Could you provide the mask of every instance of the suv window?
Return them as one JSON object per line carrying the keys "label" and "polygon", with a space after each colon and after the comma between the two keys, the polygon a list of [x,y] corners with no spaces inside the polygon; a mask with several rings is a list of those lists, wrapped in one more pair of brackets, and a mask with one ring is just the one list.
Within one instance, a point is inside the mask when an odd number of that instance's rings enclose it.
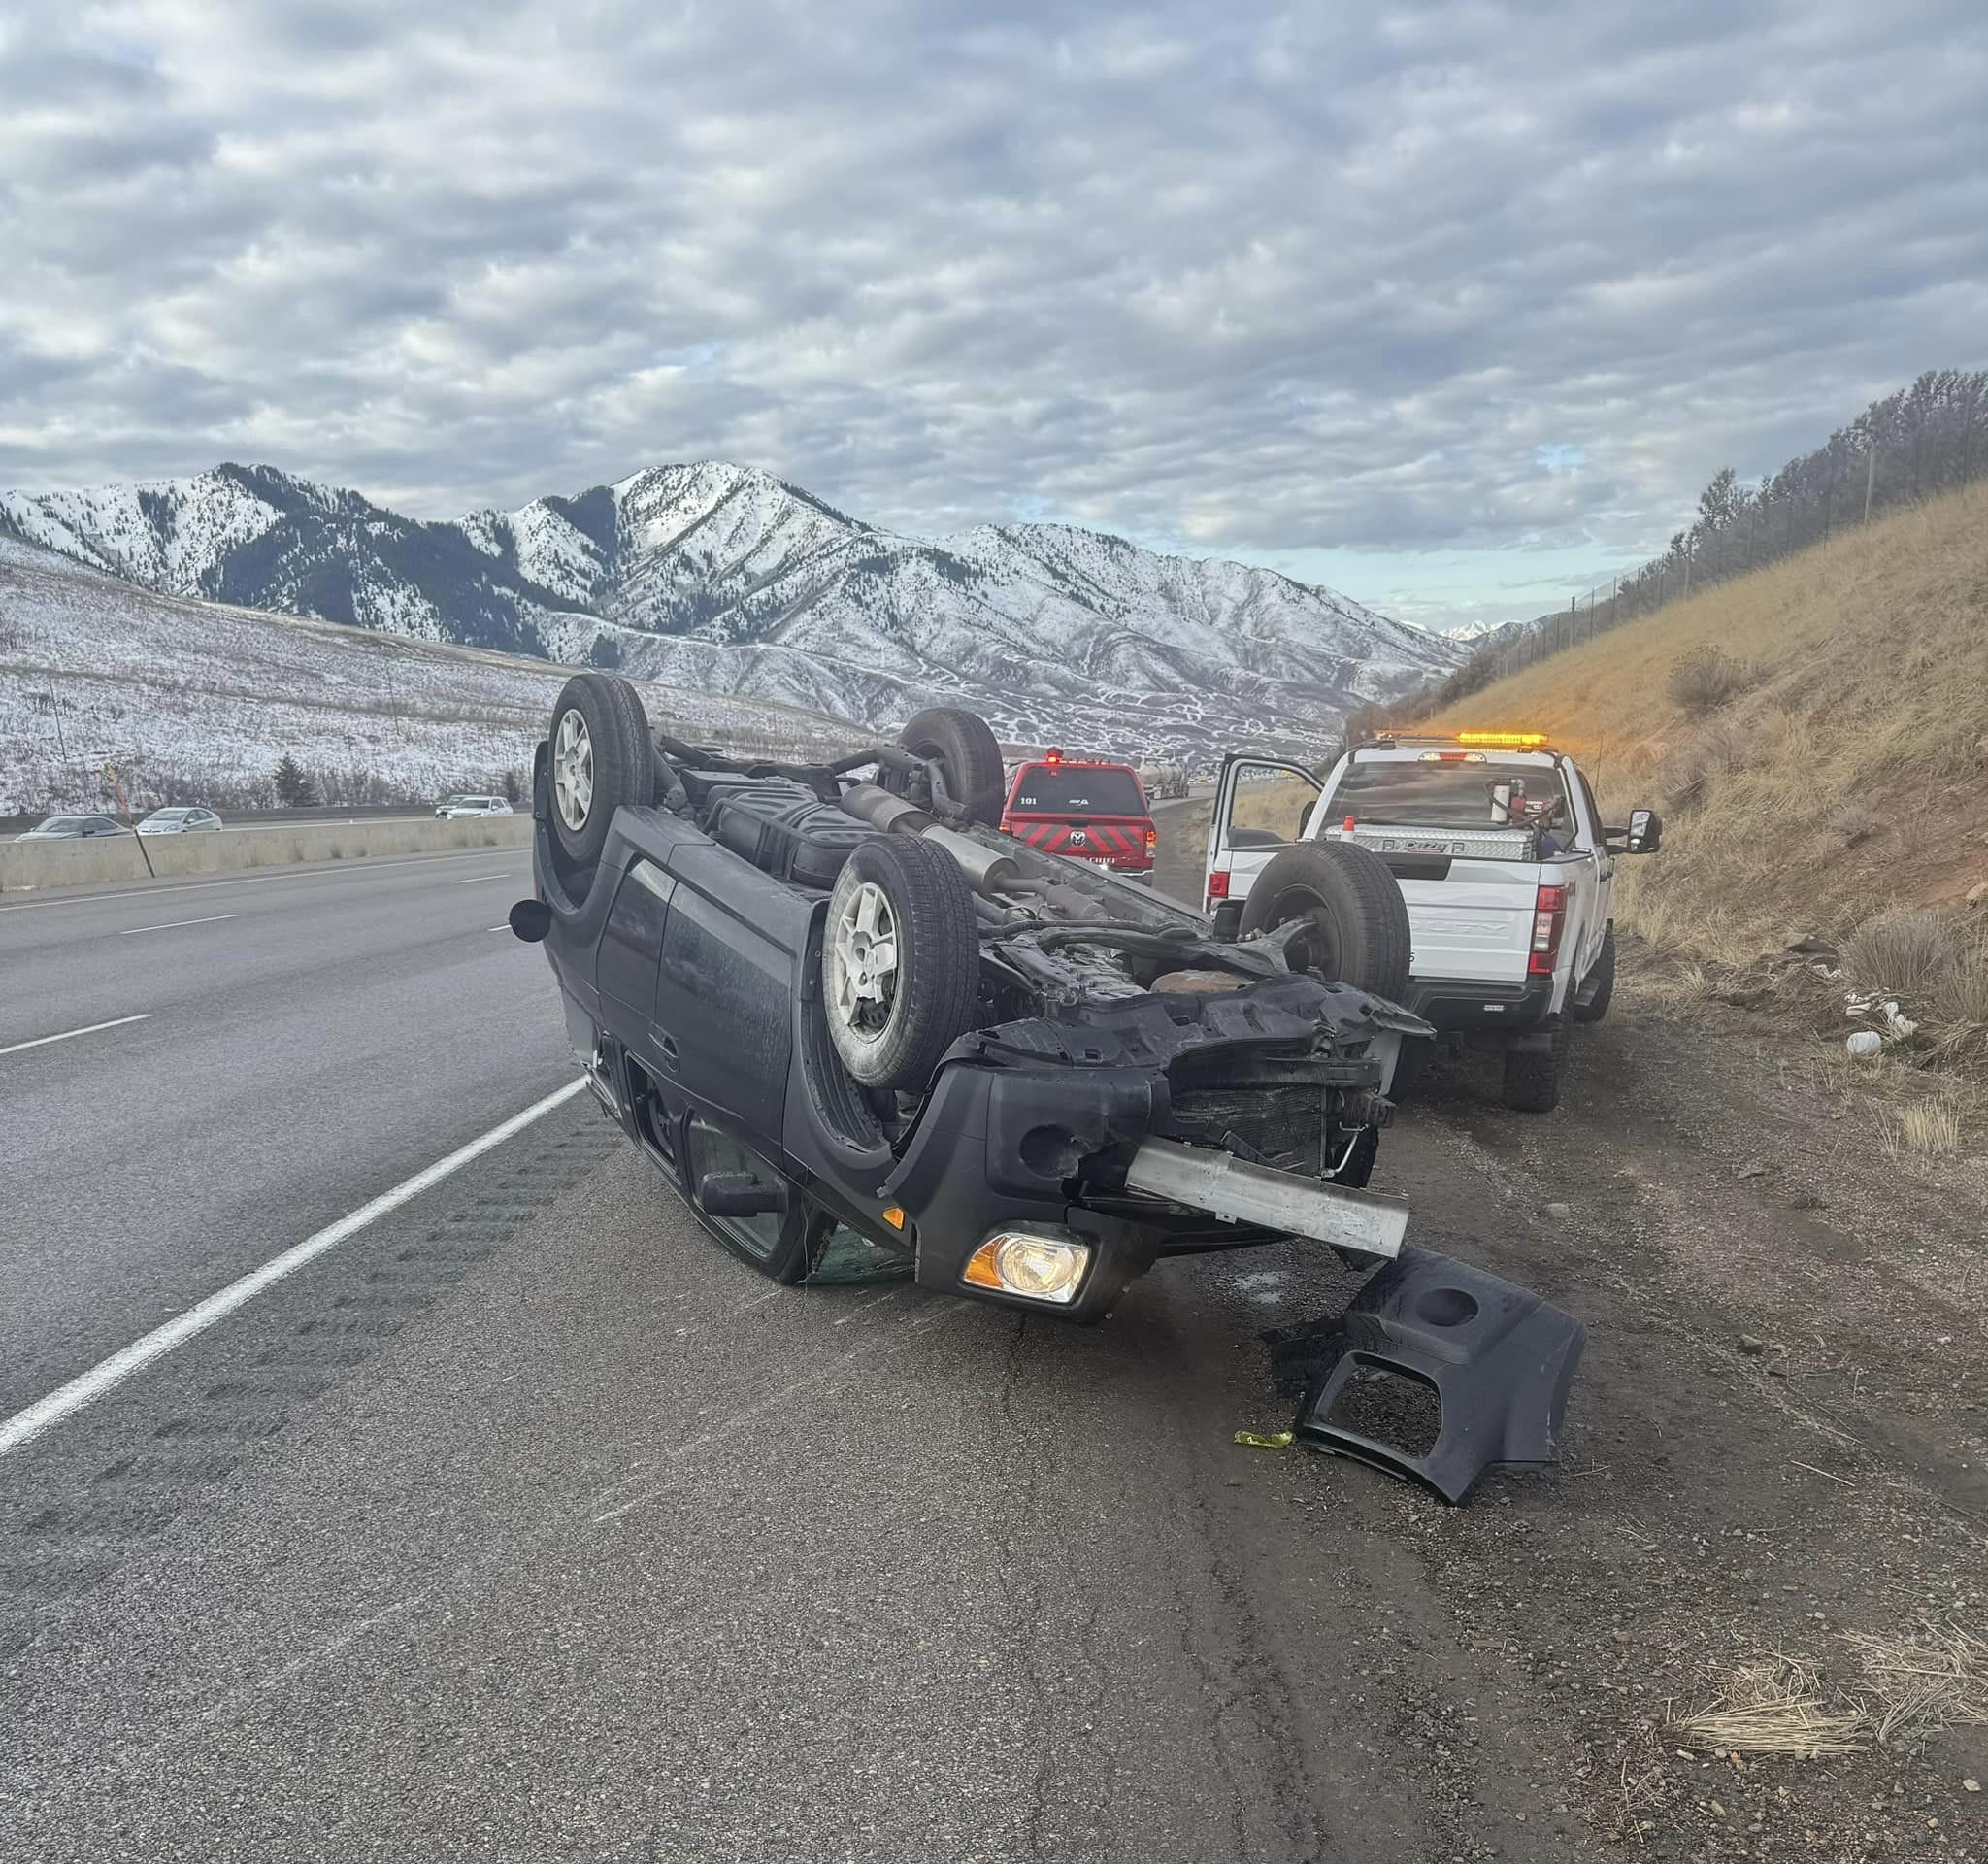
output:
{"label": "suv window", "polygon": [[1334,794],[1332,810],[1371,821],[1412,826],[1503,826],[1518,820],[1521,807],[1527,818],[1541,815],[1551,822],[1567,822],[1567,800],[1558,773],[1549,768],[1492,761],[1481,763],[1362,760],[1357,757],[1344,773]]}
{"label": "suv window", "polygon": [[1132,773],[1126,769],[1039,765],[1025,768],[1018,777],[1009,806],[1011,810],[1055,814],[1089,812],[1102,814],[1144,816],[1147,807]]}

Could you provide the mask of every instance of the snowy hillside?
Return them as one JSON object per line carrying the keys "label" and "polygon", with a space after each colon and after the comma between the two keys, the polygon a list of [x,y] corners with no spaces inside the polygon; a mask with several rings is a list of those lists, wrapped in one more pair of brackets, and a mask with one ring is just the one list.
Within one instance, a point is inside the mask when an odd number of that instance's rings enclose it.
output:
{"label": "snowy hillside", "polygon": [[292,479],[272,469],[224,466],[191,480],[58,494],[0,493],[0,528],[161,592],[199,594],[424,639],[526,651],[572,663],[618,656],[630,674],[712,692],[775,699],[885,726],[935,698],[973,703],[1010,739],[1138,751],[1162,746],[1200,756],[1244,740],[1323,746],[1348,709],[1391,696],[1460,663],[1465,648],[1265,570],[1154,553],[1118,539],[1057,525],[985,526],[937,541],[873,529],[759,470],[708,462],[653,468],[572,498],[544,497],[514,512],[479,511],[452,524],[410,520],[351,493]]}
{"label": "snowy hillside", "polygon": [[[15,542],[0,539],[0,815],[96,802],[101,762],[117,763],[137,799],[246,805],[267,788],[279,757],[293,755],[331,802],[388,802],[502,785],[503,772],[526,773],[566,667],[151,593]],[[644,686],[650,718],[690,739],[787,758],[847,748],[861,736],[845,723],[779,707]]]}

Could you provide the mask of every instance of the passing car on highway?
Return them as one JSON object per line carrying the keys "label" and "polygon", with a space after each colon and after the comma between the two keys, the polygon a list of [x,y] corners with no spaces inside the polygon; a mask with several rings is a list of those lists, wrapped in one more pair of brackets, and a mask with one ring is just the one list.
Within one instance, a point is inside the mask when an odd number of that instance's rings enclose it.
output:
{"label": "passing car on highway", "polygon": [[50,840],[74,840],[124,835],[131,832],[107,815],[65,815],[49,816],[35,827],[16,837],[17,842]]}
{"label": "passing car on highway", "polygon": [[460,794],[447,797],[436,807],[435,815],[439,818],[509,816],[514,813],[512,805],[504,796]]}
{"label": "passing car on highway", "polygon": [[1150,880],[1158,836],[1139,775],[1128,763],[1070,758],[1059,749],[1050,749],[1042,759],[1023,762],[1015,769],[998,818],[1001,831],[1044,853],[1097,863],[1118,874]]}
{"label": "passing car on highway", "polygon": [[205,808],[188,806],[164,808],[154,812],[138,824],[138,833],[148,836],[200,832],[218,832],[222,826],[221,820],[215,812]]}
{"label": "passing car on highway", "polygon": [[1615,965],[1612,897],[1616,856],[1656,852],[1663,822],[1650,809],[1633,811],[1625,827],[1607,827],[1588,782],[1572,757],[1534,732],[1479,731],[1443,736],[1379,731],[1355,741],[1322,778],[1271,754],[1242,753],[1227,758],[1219,781],[1206,857],[1205,901],[1217,921],[1241,936],[1304,915],[1315,923],[1323,956],[1338,945],[1330,906],[1308,893],[1306,859],[1316,846],[1357,847],[1375,853],[1394,877],[1406,901],[1412,942],[1411,972],[1399,999],[1454,1043],[1491,1041],[1503,1049],[1503,1099],[1516,1111],[1544,1112],[1558,1105],[1571,1028],[1605,1016],[1612,995]]}

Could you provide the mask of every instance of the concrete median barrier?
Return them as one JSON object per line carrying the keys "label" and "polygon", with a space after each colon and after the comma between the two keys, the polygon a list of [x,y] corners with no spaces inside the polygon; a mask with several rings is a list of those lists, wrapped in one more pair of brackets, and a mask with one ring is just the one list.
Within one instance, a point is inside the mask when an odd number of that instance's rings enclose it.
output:
{"label": "concrete median barrier", "polygon": [[530,844],[531,819],[526,814],[496,817],[301,823],[242,829],[231,832],[147,837],[142,854],[137,837],[0,844],[0,892],[146,879],[146,852],[158,877],[479,848],[522,849]]}

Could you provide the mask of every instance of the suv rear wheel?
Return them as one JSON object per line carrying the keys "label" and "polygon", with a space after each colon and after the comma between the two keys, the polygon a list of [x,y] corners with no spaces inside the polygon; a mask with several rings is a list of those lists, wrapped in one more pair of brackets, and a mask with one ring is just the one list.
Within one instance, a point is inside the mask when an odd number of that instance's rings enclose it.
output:
{"label": "suv rear wheel", "polygon": [[568,680],[554,707],[548,735],[552,827],[561,851],[577,870],[589,870],[599,861],[614,812],[619,806],[648,806],[654,799],[653,754],[639,697],[625,682],[589,671]]}
{"label": "suv rear wheel", "polygon": [[972,822],[998,827],[1006,800],[1005,771],[999,744],[987,722],[977,714],[962,708],[940,707],[922,710],[910,720],[900,734],[900,745],[913,755],[940,763],[950,799],[965,808]]}

